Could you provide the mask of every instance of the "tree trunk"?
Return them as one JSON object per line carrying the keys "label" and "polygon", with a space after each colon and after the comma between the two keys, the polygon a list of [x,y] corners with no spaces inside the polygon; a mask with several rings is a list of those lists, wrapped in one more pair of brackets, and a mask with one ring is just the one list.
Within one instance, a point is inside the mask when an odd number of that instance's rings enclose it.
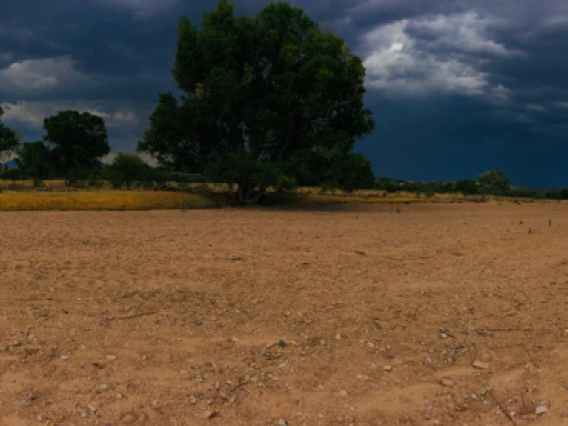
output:
{"label": "tree trunk", "polygon": [[231,199],[234,201],[236,196],[234,191],[233,188],[233,183],[234,182],[230,181],[228,183],[228,188]]}

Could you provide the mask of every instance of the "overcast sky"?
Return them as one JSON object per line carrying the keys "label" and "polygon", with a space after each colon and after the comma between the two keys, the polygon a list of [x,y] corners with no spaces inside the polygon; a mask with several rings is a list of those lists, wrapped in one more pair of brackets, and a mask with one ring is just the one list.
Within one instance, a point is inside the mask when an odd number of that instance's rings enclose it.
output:
{"label": "overcast sky", "polygon": [[[488,169],[502,168],[516,184],[539,187],[568,187],[568,0],[333,0],[327,1],[295,0],[290,3],[302,7],[319,23],[326,22],[364,61],[367,71],[367,104],[374,111],[377,127],[373,135],[357,144],[357,150],[368,155],[378,176],[419,180],[471,178]],[[0,2],[0,104],[5,110],[4,123],[23,132],[26,141],[41,138],[43,118],[61,110],[74,109],[98,113],[106,119],[113,151],[133,151],[161,92],[176,89],[170,71],[173,62],[177,20],[183,13],[199,24],[202,12],[215,8],[216,0],[22,0]],[[235,0],[237,13],[255,14],[269,1],[261,0]]]}

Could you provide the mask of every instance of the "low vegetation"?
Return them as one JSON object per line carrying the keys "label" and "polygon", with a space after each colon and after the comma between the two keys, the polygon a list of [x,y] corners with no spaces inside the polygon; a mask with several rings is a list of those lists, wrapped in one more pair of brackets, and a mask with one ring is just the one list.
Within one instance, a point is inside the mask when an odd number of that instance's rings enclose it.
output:
{"label": "low vegetation", "polygon": [[0,210],[4,211],[15,210],[29,211],[40,210],[71,210],[75,211],[90,210],[114,210],[120,211],[164,209],[192,209],[213,208],[217,206],[215,199],[206,195],[177,192],[137,191],[115,191],[105,190],[101,191],[56,192],[4,191],[0,196]]}

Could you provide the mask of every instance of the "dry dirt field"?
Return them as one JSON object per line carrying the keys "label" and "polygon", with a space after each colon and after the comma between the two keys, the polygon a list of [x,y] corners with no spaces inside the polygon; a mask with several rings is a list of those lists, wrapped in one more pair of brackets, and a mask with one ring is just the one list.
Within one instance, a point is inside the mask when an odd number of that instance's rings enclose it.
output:
{"label": "dry dirt field", "polygon": [[568,212],[566,204],[488,204],[410,205],[383,205],[327,207],[288,211],[284,209],[128,212],[0,212],[0,425],[309,425],[557,425],[568,424]]}

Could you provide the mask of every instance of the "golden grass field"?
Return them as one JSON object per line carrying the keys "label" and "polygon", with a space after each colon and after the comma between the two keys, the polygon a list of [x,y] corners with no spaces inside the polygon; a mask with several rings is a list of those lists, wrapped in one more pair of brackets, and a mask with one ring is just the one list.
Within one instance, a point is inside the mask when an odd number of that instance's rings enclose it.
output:
{"label": "golden grass field", "polygon": [[109,190],[95,191],[84,191],[72,192],[27,192],[5,191],[0,194],[0,210],[5,211],[24,210],[28,211],[39,210],[71,210],[75,211],[92,210],[153,210],[211,208],[217,207],[215,201],[206,195],[177,192],[137,191],[113,191]]}
{"label": "golden grass field", "polygon": [[[34,190],[32,181],[20,181],[15,185],[9,181],[0,181],[0,187],[5,188],[0,193],[0,211],[29,210],[66,210],[73,211],[96,210],[124,210],[128,211],[143,210],[191,209],[214,208],[223,204],[222,194],[227,192],[227,186],[223,184],[186,184],[183,191],[127,190],[115,190],[110,188],[108,184],[99,189],[86,188],[82,189],[68,189],[63,180],[45,181],[43,190]],[[361,190],[350,193],[339,190],[325,190],[315,187],[302,187],[293,192],[285,194],[278,194],[273,190],[269,190],[271,200],[275,203],[286,205],[327,204],[373,204],[448,203],[479,202],[483,199],[479,196],[465,196],[461,194],[438,194],[429,197],[403,191],[393,193],[377,190]],[[508,198],[487,197],[485,201],[534,202],[533,200]]]}

